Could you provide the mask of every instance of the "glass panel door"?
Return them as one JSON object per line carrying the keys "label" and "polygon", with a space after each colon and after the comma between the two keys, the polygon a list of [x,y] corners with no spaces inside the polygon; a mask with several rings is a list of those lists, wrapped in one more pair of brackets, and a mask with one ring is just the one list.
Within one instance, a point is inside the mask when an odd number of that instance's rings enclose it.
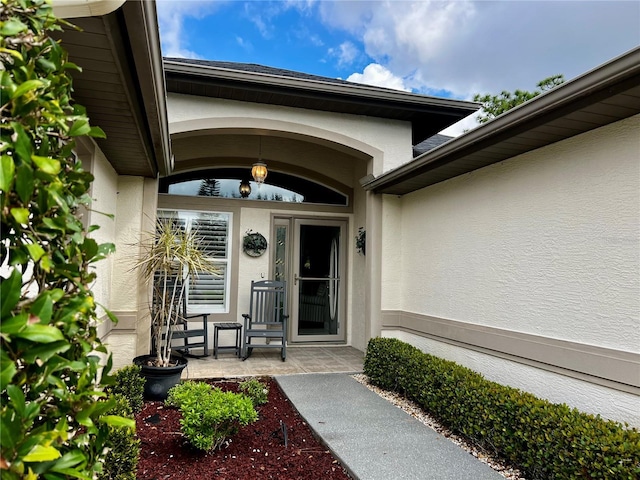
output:
{"label": "glass panel door", "polygon": [[343,317],[345,309],[344,253],[343,240],[347,222],[328,220],[315,220],[297,219],[295,223],[292,304],[292,341],[344,341]]}

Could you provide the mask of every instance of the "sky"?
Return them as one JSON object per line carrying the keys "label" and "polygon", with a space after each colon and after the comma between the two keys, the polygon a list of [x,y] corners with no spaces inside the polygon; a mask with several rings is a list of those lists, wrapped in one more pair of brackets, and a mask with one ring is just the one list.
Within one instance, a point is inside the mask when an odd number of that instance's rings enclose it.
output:
{"label": "sky", "polygon": [[[640,45],[640,0],[573,1],[467,0],[446,1],[286,0],[273,1],[261,0],[156,0],[163,56],[258,64],[440,97],[471,101],[475,93],[497,94],[504,90],[534,90],[539,80],[561,73],[570,80]],[[476,125],[474,114],[442,133],[455,136]]]}

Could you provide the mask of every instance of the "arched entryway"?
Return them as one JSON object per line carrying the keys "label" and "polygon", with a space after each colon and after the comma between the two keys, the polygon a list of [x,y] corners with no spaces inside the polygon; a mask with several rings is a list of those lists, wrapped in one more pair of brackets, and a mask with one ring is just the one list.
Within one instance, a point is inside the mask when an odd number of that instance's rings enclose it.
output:
{"label": "arched entryway", "polygon": [[[350,344],[363,349],[365,340],[365,299],[359,290],[365,281],[364,259],[356,256],[353,239],[358,228],[366,225],[366,197],[358,182],[371,168],[372,156],[346,145],[321,137],[273,129],[231,128],[190,130],[172,133],[172,145],[175,157],[174,175],[160,180],[158,206],[160,213],[180,212],[202,225],[216,225],[211,229],[226,236],[220,256],[225,265],[224,290],[218,297],[225,298],[209,311],[214,321],[237,321],[247,308],[250,281],[266,278],[286,279],[289,287],[289,309],[291,316],[289,339],[292,343],[328,342]],[[249,179],[251,167],[258,159],[267,164],[268,172],[266,182],[260,186],[251,181],[252,195],[243,199],[238,188],[242,180]],[[258,232],[267,239],[268,249],[259,257],[247,255],[242,249],[243,237],[250,232]],[[194,303],[198,312],[207,307]],[[274,188],[281,193],[273,194]]]}

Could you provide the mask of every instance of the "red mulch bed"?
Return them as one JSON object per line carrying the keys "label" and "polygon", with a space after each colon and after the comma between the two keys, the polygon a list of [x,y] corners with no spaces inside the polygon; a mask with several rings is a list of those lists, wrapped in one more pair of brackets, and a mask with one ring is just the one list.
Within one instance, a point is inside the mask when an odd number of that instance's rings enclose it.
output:
{"label": "red mulch bed", "polygon": [[[180,413],[176,408],[167,407],[161,402],[146,402],[142,411],[136,416],[137,434],[141,441],[141,451],[137,476],[137,480],[196,480],[205,479],[228,480],[288,479],[311,480],[346,480],[350,478],[324,445],[315,438],[310,429],[272,379],[262,379],[269,387],[269,402],[258,408],[259,421],[241,429],[227,445],[216,451],[207,453],[191,447],[180,432]],[[237,391],[237,381],[212,382],[226,391]],[[281,419],[286,425],[288,445],[284,446],[284,437],[280,423]]]}

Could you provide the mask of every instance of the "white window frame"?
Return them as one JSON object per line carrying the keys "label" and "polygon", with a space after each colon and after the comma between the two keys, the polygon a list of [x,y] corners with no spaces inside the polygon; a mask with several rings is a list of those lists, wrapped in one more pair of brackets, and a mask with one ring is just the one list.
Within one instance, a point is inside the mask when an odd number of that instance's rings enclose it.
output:
{"label": "white window frame", "polygon": [[189,296],[190,284],[187,288],[187,314],[209,313],[212,314],[224,314],[229,313],[230,298],[231,290],[230,286],[231,282],[231,264],[233,225],[233,212],[203,210],[158,208],[157,213],[158,217],[173,216],[185,220],[186,228],[191,229],[192,221],[200,215],[218,215],[227,217],[226,258],[213,257],[211,261],[215,264],[221,264],[225,266],[224,290],[224,305],[213,304],[189,305]]}

